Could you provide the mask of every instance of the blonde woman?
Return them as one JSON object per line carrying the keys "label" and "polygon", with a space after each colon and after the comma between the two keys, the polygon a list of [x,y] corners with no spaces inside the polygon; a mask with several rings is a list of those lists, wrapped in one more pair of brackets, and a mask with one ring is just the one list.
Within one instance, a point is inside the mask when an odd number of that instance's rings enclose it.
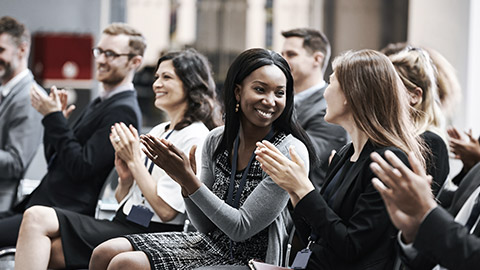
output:
{"label": "blonde woman", "polygon": [[449,160],[446,139],[445,121],[443,113],[440,107],[438,96],[438,92],[435,75],[435,68],[427,52],[422,49],[409,46],[395,54],[388,55],[408,92],[408,98],[410,105],[415,109],[410,112],[415,123],[417,134],[423,138],[431,153],[427,156],[427,173],[433,176],[432,188],[433,194],[437,195],[448,175],[449,171]]}

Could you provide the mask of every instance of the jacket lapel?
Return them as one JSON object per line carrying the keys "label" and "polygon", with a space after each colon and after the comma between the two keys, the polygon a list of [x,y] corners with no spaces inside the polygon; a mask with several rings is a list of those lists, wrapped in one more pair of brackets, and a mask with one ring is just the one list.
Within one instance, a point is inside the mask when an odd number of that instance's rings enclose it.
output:
{"label": "jacket lapel", "polygon": [[[354,183],[362,169],[366,166],[363,165],[369,160],[370,153],[374,151],[374,145],[368,141],[364,146],[358,159],[348,173],[347,173],[339,186],[332,208],[335,210],[339,209],[344,200],[346,194],[350,188]],[[352,157],[348,154],[348,158]],[[353,144],[351,149],[353,150]],[[347,162],[347,160],[344,161]]]}

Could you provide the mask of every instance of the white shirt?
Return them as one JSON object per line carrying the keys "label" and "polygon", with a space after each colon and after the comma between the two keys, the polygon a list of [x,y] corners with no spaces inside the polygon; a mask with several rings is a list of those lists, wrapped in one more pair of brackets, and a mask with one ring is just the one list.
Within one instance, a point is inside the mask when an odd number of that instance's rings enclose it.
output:
{"label": "white shirt", "polygon": [[102,101],[103,101],[113,96],[122,92],[128,91],[132,91],[134,90],[134,86],[133,83],[129,82],[118,86],[110,91],[105,91],[102,86],[100,91],[100,95],[99,95]]}
{"label": "white shirt", "polygon": [[[183,225],[186,217],[184,200],[181,194],[181,187],[160,168],[155,165],[152,171],[152,178],[157,181],[157,195],[163,199],[169,206],[180,213],[172,221],[165,222],[160,219],[146,199],[143,198],[141,190],[135,182],[130,189],[129,192],[119,205],[125,204],[123,210],[124,214],[128,215],[133,205],[141,205],[143,201],[146,207],[150,209],[154,214],[151,221],[169,224]],[[197,175],[200,175],[202,149],[204,140],[209,132],[208,128],[201,122],[196,122],[180,130],[174,130],[171,134],[168,139],[172,143],[187,155],[193,145],[197,145],[196,155],[197,171]],[[165,132],[165,129],[170,122],[165,122],[154,127],[149,133],[159,138],[165,138],[171,131]],[[148,170],[152,161],[148,159],[147,166]],[[143,161],[146,157],[142,150]]]}
{"label": "white shirt", "polygon": [[29,71],[28,69],[25,69],[10,80],[4,85],[2,85],[0,86],[1,92],[1,96],[0,100],[2,100],[9,94],[13,87],[25,77],[28,75]]}

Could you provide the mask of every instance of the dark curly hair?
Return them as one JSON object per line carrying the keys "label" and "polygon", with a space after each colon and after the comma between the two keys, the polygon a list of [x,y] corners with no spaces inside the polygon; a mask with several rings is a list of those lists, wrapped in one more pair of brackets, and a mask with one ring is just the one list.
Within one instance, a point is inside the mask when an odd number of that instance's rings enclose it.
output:
{"label": "dark curly hair", "polygon": [[163,61],[171,60],[176,74],[182,81],[188,104],[187,109],[182,119],[173,129],[179,130],[197,121],[202,121],[208,129],[212,129],[222,124],[220,107],[216,98],[215,84],[212,75],[209,63],[207,58],[193,49],[176,52],[170,52],[164,55],[158,60],[157,69]]}

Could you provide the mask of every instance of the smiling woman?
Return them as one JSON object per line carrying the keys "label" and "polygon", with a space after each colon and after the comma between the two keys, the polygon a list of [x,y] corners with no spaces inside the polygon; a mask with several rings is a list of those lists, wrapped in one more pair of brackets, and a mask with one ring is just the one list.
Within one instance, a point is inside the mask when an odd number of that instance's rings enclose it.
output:
{"label": "smiling woman", "polygon": [[190,269],[201,266],[222,265],[247,265],[248,261],[253,258],[277,264],[282,264],[288,223],[286,205],[288,201],[288,194],[273,182],[260,168],[260,164],[254,158],[255,143],[263,139],[267,139],[277,146],[283,154],[287,154],[289,145],[295,145],[299,156],[308,165],[309,153],[304,143],[309,144],[305,134],[298,126],[293,117],[293,80],[287,63],[279,54],[263,49],[252,49],[244,52],[237,57],[229,69],[224,87],[225,126],[212,130],[207,138],[203,149],[200,180],[194,174],[195,162],[192,151],[189,158],[171,143],[151,136],[143,136],[142,141],[146,146],[145,152],[157,165],[161,167],[181,186],[189,217],[199,232],[189,233],[165,233],[130,235],[105,242],[95,249],[90,269],[117,269],[124,267],[135,269],[149,265],[151,269]]}
{"label": "smiling woman", "polygon": [[[27,210],[23,222],[17,248],[17,256],[19,269],[47,269],[47,264],[52,268],[87,268],[94,247],[106,240],[126,234],[137,233],[182,230],[185,219],[185,204],[181,195],[181,188],[167,173],[152,162],[142,153],[139,136],[136,129],[121,123],[116,123],[110,129],[110,141],[115,151],[115,167],[119,176],[115,196],[120,206],[113,220],[97,220],[92,217],[63,209],[54,209],[41,206],[35,206]],[[158,79],[153,86],[155,92],[160,92],[156,101],[157,107],[167,112],[170,121],[157,125],[148,133],[152,136],[165,139],[176,144],[183,151],[188,151],[196,146],[201,148],[209,130],[217,126],[220,115],[216,110],[215,87],[206,57],[193,50],[168,53],[158,61]],[[36,249],[37,246],[46,254]],[[157,99],[163,99],[160,104]],[[38,260],[31,257],[38,256]],[[30,264],[35,260],[35,265]]]}

